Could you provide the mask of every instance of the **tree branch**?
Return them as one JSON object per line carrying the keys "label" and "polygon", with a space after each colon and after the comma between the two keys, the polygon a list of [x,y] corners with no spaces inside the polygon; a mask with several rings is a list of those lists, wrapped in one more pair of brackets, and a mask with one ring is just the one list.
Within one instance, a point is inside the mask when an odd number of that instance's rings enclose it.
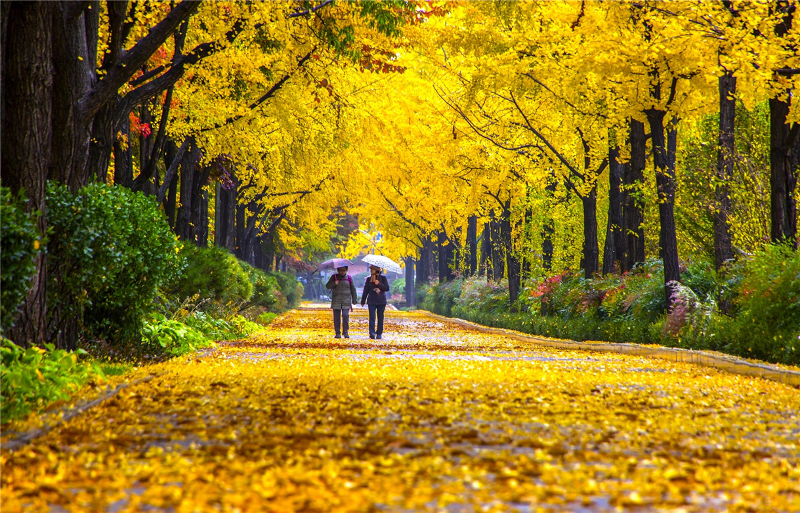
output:
{"label": "tree branch", "polygon": [[[291,77],[295,73],[309,60],[314,51],[316,51],[316,47],[314,47],[304,56],[299,60],[296,68],[284,76],[277,82],[262,96],[248,106],[248,109],[252,110],[258,107],[268,99],[274,96]],[[220,128],[239,120],[246,116],[248,114],[240,114],[240,115],[229,117],[223,123],[218,123],[213,126],[200,129],[199,132],[203,132]]]}
{"label": "tree branch", "polygon": [[186,137],[177,152],[173,160],[165,174],[164,180],[158,192],[157,197],[158,203],[163,203],[167,190],[177,170],[179,164],[190,143],[190,137]]}
{"label": "tree branch", "polygon": [[116,95],[118,90],[125,84],[135,72],[143,66],[180,24],[184,20],[200,5],[200,0],[183,0],[160,22],[142,39],[130,50],[126,52],[104,78],[95,85],[79,103],[79,118],[84,125],[88,125],[99,110]]}
{"label": "tree branch", "polygon": [[[119,103],[115,113],[114,124],[116,131],[121,124],[135,106],[153,97],[176,83],[183,75],[187,67],[193,65],[223,48],[222,42],[206,42],[197,46],[190,52],[184,55],[170,66],[168,70],[157,78],[140,86],[126,94]],[[244,23],[240,18],[226,34],[225,39],[229,44],[244,30]]]}
{"label": "tree branch", "polygon": [[307,16],[318,11],[327,5],[331,4],[335,0],[325,0],[320,4],[315,7],[309,9],[304,11],[292,13],[287,16],[289,18],[294,18],[303,16]]}

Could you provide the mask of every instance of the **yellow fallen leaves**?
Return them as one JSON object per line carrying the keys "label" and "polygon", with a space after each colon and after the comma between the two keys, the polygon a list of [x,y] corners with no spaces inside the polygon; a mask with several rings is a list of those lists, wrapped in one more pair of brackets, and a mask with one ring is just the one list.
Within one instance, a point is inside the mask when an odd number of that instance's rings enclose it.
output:
{"label": "yellow fallen leaves", "polygon": [[132,387],[16,453],[2,452],[2,507],[6,511],[404,511],[800,511],[800,391],[775,383],[662,360],[547,349],[436,322],[422,314],[390,313],[384,340],[368,340],[362,311],[353,313],[352,339],[333,339],[328,311],[294,313],[276,321],[270,329],[251,340],[221,345],[217,351],[175,360],[139,371],[158,374],[151,382]]}

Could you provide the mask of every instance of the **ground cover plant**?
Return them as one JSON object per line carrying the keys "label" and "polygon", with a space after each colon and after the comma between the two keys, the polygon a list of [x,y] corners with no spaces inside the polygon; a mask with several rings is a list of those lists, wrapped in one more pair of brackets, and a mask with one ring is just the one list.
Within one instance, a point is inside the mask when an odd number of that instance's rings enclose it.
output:
{"label": "ground cover plant", "polygon": [[800,427],[800,391],[778,383],[665,360],[547,348],[438,321],[423,313],[389,312],[383,340],[366,338],[366,311],[355,310],[351,340],[333,339],[327,309],[289,313],[253,339],[222,343],[214,353],[172,360],[135,371],[129,378],[152,377],[13,454],[2,453],[3,508],[148,510],[331,511],[433,511],[452,510],[523,511],[793,511],[800,508],[800,446],[795,433]]}
{"label": "ground cover plant", "polygon": [[[509,306],[507,290],[501,283],[494,284],[480,278],[435,285],[425,292],[420,308],[488,325],[558,338],[643,343],[659,343],[667,346],[714,350],[745,357],[790,364],[800,364],[800,255],[787,245],[767,245],[764,249],[718,273],[709,263],[702,261],[686,265],[682,272],[682,283],[676,287],[673,307],[667,312],[663,293],[663,268],[660,261],[653,259],[630,272],[586,279],[582,276],[567,272],[531,281],[513,309]],[[727,302],[727,312],[721,312],[720,302]]]}

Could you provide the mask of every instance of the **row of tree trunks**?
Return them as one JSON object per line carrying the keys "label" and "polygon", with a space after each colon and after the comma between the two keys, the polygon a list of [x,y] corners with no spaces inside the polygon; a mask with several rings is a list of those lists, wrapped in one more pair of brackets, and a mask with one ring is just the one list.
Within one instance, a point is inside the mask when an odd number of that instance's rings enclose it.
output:
{"label": "row of tree trunks", "polygon": [[[795,197],[798,174],[800,174],[800,122],[791,125],[787,122],[794,91],[789,90],[784,93],[786,100],[781,97],[769,99],[770,115],[770,173],[771,195],[771,240],[776,243],[788,243],[797,248],[798,241],[797,222],[797,208]],[[784,15],[774,29],[775,35],[783,39],[792,29],[794,15],[797,11],[793,2],[774,2],[772,8]]]}
{"label": "row of tree trunks", "polygon": [[770,173],[771,195],[771,240],[776,243],[787,242],[797,248],[797,207],[795,199],[795,192],[800,164],[800,124],[790,125],[787,121],[790,109],[790,102],[772,98],[769,102],[770,110]]}
{"label": "row of tree trunks", "polygon": [[[182,0],[139,41],[125,52],[121,51],[125,38],[122,29],[128,2],[110,3],[108,12],[112,33],[102,64],[103,75],[99,78],[96,72],[100,3],[95,0],[84,2],[3,2],[0,11],[2,18],[2,78],[2,156],[3,182],[15,192],[24,189],[29,200],[27,208],[41,212],[39,227],[44,234],[48,228],[45,188],[47,179],[65,183],[73,193],[94,180],[105,181],[116,129],[112,121],[121,88],[141,67],[198,5],[198,1]],[[52,339],[46,325],[60,326],[59,312],[48,312],[45,278],[49,272],[53,282],[60,282],[60,266],[47,270],[46,258],[41,254],[36,261],[36,273],[21,314],[9,336],[18,344],[41,343]],[[58,330],[58,347],[73,347],[76,340],[68,340],[72,335]],[[121,183],[128,178],[120,166]]]}

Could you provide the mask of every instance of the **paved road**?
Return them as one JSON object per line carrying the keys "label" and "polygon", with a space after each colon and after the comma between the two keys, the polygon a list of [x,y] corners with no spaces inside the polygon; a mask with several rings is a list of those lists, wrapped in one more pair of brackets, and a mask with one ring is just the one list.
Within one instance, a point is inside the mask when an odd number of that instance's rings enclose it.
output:
{"label": "paved road", "polygon": [[440,322],[420,313],[390,312],[384,341],[371,341],[366,335],[366,311],[355,310],[351,339],[333,339],[328,311],[294,311],[251,340],[223,344],[219,349],[138,370],[129,380],[155,374],[153,380],[130,388],[16,453],[2,452],[2,511],[319,511],[583,511],[800,511],[800,391],[773,382],[727,374],[710,369],[644,358],[549,349]]}

